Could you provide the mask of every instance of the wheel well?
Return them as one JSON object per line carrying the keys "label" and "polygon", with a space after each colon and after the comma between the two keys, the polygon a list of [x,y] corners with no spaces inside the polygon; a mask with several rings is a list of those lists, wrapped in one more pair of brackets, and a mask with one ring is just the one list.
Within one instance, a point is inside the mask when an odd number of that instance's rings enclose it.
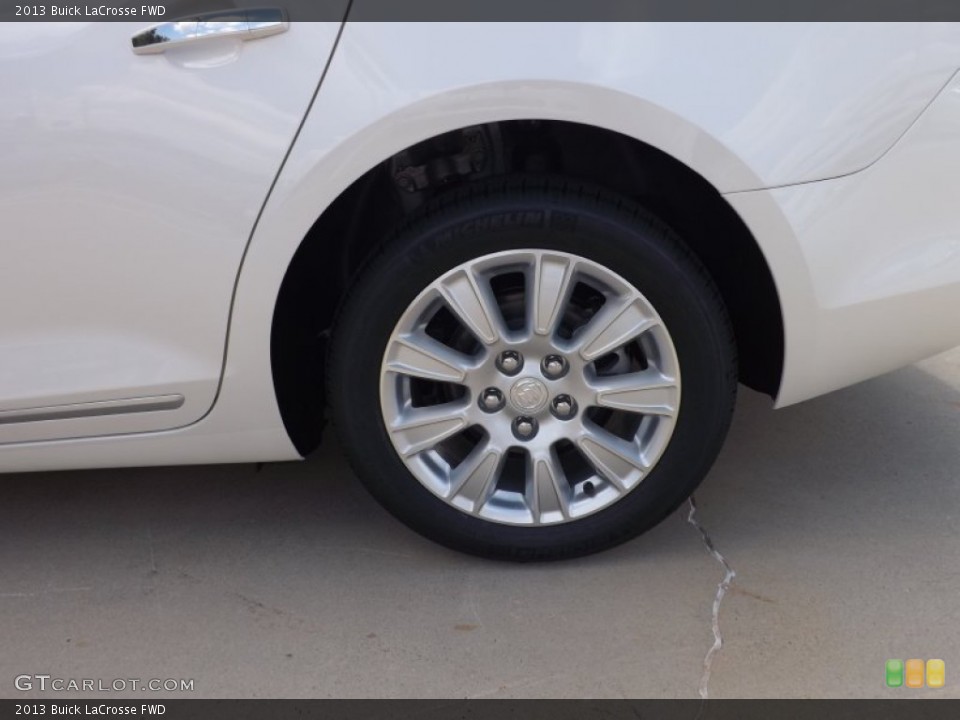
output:
{"label": "wheel well", "polygon": [[285,427],[302,455],[319,445],[324,416],[323,370],[327,337],[338,306],[357,271],[374,248],[403,217],[434,196],[457,185],[499,175],[548,173],[588,181],[635,199],[671,226],[699,257],[716,282],[731,315],[737,343],[740,382],[772,396],[778,392],[783,365],[784,343],[781,307],[772,276],[755,239],[732,208],[706,180],[680,162],[645,143],[606,129],[569,122],[531,120],[502,122],[464,128],[426,140],[381,162],[349,186],[318,218],[296,252],[281,287],[274,312],[271,351],[274,384]]}

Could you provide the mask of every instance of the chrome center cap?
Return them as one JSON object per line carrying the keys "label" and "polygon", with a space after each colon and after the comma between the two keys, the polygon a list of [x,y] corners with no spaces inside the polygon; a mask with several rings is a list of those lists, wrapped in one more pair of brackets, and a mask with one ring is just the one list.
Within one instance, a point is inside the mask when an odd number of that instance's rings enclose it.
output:
{"label": "chrome center cap", "polygon": [[527,414],[536,414],[545,408],[549,399],[549,392],[545,384],[536,378],[527,377],[517,380],[511,387],[509,393],[510,404],[518,411]]}

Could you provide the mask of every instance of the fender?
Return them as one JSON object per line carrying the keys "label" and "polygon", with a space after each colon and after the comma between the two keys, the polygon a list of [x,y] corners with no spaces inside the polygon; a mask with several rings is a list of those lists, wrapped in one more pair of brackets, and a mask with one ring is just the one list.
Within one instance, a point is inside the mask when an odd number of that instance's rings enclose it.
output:
{"label": "fender", "polygon": [[[547,33],[539,24],[404,24],[402,31],[390,24],[348,22],[319,92],[260,218],[238,279],[220,400],[207,420],[255,418],[281,426],[270,370],[270,335],[274,302],[290,260],[315,220],[343,190],[372,167],[410,145],[451,130],[480,123],[521,119],[567,120],[613,130],[656,147],[696,171],[723,194],[854,173],[874,163],[901,136],[953,74],[960,45],[960,29],[919,24],[871,27],[791,24],[757,26],[678,24],[627,26],[615,24],[550,24]],[[815,295],[806,262],[790,224],[781,219],[769,232],[755,233],[780,295],[786,335],[792,347],[802,347],[814,337]],[[708,68],[690,58],[714,58]],[[783,218],[773,206],[763,216]]]}

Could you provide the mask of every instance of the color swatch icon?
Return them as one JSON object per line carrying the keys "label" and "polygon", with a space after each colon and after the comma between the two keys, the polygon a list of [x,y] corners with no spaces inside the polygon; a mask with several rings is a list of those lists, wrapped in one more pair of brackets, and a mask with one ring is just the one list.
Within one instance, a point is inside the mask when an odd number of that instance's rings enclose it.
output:
{"label": "color swatch icon", "polygon": [[909,659],[905,661],[894,659],[886,660],[885,669],[886,686],[893,688],[904,686],[911,688],[923,688],[926,681],[927,688],[942,688],[945,684],[945,662],[940,659],[932,659],[925,662],[920,659]]}
{"label": "color swatch icon", "polygon": [[904,665],[902,660],[891,660],[886,660],[886,683],[887,687],[899,687],[903,685]]}
{"label": "color swatch icon", "polygon": [[905,683],[908,688],[922,688],[924,685],[924,675],[925,663],[919,659],[908,659],[905,664]]}
{"label": "color swatch icon", "polygon": [[939,659],[932,659],[927,661],[926,670],[927,686],[931,688],[942,688],[945,683],[945,664],[943,660]]}

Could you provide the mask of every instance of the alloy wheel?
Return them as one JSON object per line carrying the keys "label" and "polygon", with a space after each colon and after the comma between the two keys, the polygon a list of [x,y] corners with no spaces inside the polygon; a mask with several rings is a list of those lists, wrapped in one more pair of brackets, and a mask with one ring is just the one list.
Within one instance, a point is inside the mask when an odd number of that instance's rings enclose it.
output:
{"label": "alloy wheel", "polygon": [[523,248],[486,255],[451,269],[423,290],[402,315],[388,341],[381,368],[380,399],[382,417],[394,449],[413,476],[432,493],[460,511],[492,522],[528,526],[564,523],[603,510],[629,493],[650,473],[670,441],[680,407],[680,367],[671,337],[659,315],[639,290],[607,267],[571,253]]}

